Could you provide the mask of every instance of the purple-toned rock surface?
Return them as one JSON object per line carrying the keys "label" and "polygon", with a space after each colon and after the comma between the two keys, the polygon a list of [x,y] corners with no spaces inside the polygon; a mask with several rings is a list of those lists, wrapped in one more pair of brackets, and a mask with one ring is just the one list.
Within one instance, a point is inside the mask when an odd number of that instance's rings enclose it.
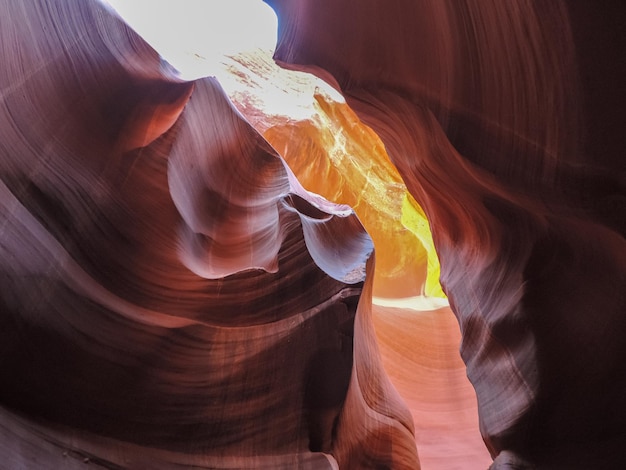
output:
{"label": "purple-toned rock surface", "polygon": [[[423,448],[425,469],[483,468],[489,464],[473,430],[475,413],[494,468],[611,469],[626,467],[626,239],[626,171],[621,113],[624,109],[623,10],[617,2],[591,6],[584,1],[410,0],[267,0],[279,17],[279,39],[275,57],[282,66],[313,72],[337,86],[356,115],[379,136],[406,187],[427,215],[441,267],[441,283],[451,305],[423,310],[373,302],[375,246],[353,210],[306,191],[280,155],[234,106],[215,77],[183,82],[149,45],[97,0],[0,1],[0,469],[117,468],[418,469]],[[423,287],[426,260],[420,255],[421,272],[405,281]],[[387,269],[393,257],[381,243],[376,248]],[[265,133],[284,140],[287,131],[276,128]],[[475,391],[463,380],[464,367]]]}
{"label": "purple-toned rock surface", "polygon": [[[462,330],[461,354],[477,394],[482,435],[499,468],[616,468],[625,465],[626,393],[626,343],[622,333],[626,325],[626,229],[626,177],[624,171],[624,135],[615,124],[624,106],[624,32],[617,26],[625,11],[617,4],[593,7],[582,2],[403,1],[384,4],[377,0],[330,2],[272,0],[282,26],[275,58],[290,67],[334,77],[352,108],[381,138],[407,186],[428,217],[441,264],[441,281]],[[607,72],[607,89],[601,89],[601,72]]]}

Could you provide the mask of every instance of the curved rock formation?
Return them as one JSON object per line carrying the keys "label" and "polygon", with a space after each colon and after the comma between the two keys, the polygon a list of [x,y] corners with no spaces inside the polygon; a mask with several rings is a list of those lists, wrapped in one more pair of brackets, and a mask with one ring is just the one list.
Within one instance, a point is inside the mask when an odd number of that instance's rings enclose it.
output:
{"label": "curved rock formation", "polygon": [[[511,4],[493,1],[421,2],[323,2],[271,0],[279,15],[280,35],[276,56],[284,65],[334,78],[356,113],[377,132],[410,191],[428,215],[441,265],[441,281],[462,329],[461,352],[477,394],[483,438],[495,459],[494,468],[617,468],[626,462],[622,444],[626,427],[625,382],[621,371],[626,353],[623,331],[626,305],[623,289],[626,280],[625,187],[622,137],[616,131],[601,136],[598,124],[580,126],[601,114],[586,82],[594,74],[590,56],[597,50],[580,35],[595,28],[612,26],[612,18],[586,28],[580,5],[526,1]],[[619,91],[611,90],[602,95],[624,100],[623,84]],[[602,49],[599,61],[622,60]],[[614,153],[598,156],[596,145]],[[614,103],[601,102],[610,111],[620,108]],[[581,139],[580,128],[591,131]]]}
{"label": "curved rock formation", "polygon": [[219,78],[225,82],[225,88],[237,108],[283,157],[303,186],[329,200],[348,205],[354,209],[378,248],[374,287],[374,295],[386,297],[407,297],[421,295],[445,297],[439,284],[439,265],[425,215],[409,195],[396,169],[390,162],[383,144],[375,133],[362,123],[341,97],[330,87],[312,75],[280,68],[273,61],[270,51],[259,49],[225,59],[224,72]]}
{"label": "curved rock formation", "polygon": [[2,2],[2,43],[5,48],[2,71],[1,154],[2,259],[0,393],[3,426],[0,450],[5,468],[67,468],[88,462],[104,468],[339,468],[377,466],[418,467],[410,415],[383,374],[370,322],[373,245],[351,209],[329,202],[304,190],[275,151],[234,109],[215,79],[180,82],[153,50],[100,3],[77,1],[21,3]]}
{"label": "curved rock formation", "polygon": [[[0,468],[192,468],[420,469],[416,443],[423,449],[423,468],[483,468],[486,460],[472,433],[476,395],[482,437],[493,459],[492,468],[607,469],[626,467],[626,373],[626,314],[626,184],[622,127],[614,124],[623,108],[624,70],[608,46],[624,42],[618,7],[605,6],[606,18],[584,2],[496,1],[268,0],[279,16],[278,62],[286,67],[313,72],[341,90],[349,106],[335,106],[319,94],[317,103],[329,122],[345,121],[357,138],[340,144],[368,157],[330,164],[318,140],[345,137],[341,128],[278,122],[258,131],[235,108],[215,78],[186,82],[108,8],[95,0],[0,1],[0,385]],[[374,244],[351,209],[305,190],[294,173],[312,190],[360,207],[359,217],[372,228],[383,273],[417,271],[403,287],[398,274],[379,275],[382,294],[413,295],[428,286],[422,209],[431,227],[450,308],[410,309],[374,297]],[[303,153],[312,151],[331,181],[351,177],[356,185],[330,188],[310,176]],[[390,199],[362,197],[357,190],[372,181]],[[409,230],[422,237],[425,250],[407,256]],[[372,180],[349,166],[371,161]],[[463,365],[453,351],[460,340]],[[465,368],[477,395],[462,378]],[[610,72],[608,90],[597,89]]]}
{"label": "curved rock formation", "polygon": [[439,283],[439,265],[427,222],[421,209],[409,195],[396,170],[390,163],[382,143],[376,134],[359,120],[341,97],[308,74],[277,68],[266,51],[261,50],[225,59],[226,76],[221,77],[234,104],[283,156],[303,185],[329,199],[351,205],[373,239],[377,256],[373,290],[374,298],[373,321],[385,368],[392,382],[410,409],[416,428],[416,440],[422,468],[444,468],[485,469],[491,460],[480,437],[475,394],[465,374],[465,369],[458,352],[460,337],[456,321],[445,299],[412,296],[424,292],[427,296],[442,295]]}

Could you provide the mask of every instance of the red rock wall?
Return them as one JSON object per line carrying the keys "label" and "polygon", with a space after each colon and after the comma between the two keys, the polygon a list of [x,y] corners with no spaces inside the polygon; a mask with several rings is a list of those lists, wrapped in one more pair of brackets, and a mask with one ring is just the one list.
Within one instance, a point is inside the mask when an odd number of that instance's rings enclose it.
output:
{"label": "red rock wall", "polygon": [[[181,82],[145,43],[97,2],[78,0],[20,2],[0,1],[0,228],[0,468],[83,468],[85,462],[100,468],[420,468],[412,415],[427,403],[437,408],[436,391],[414,390],[423,363],[441,373],[458,366],[455,358],[432,362],[420,352],[423,336],[400,313],[371,305],[374,262],[371,240],[352,211],[306,192],[273,148],[236,112],[215,79]],[[618,6],[594,9],[583,2],[491,1],[272,0],[281,28],[276,58],[285,66],[312,71],[337,83],[355,113],[378,133],[407,187],[428,216],[441,265],[441,280],[461,330],[461,355],[477,396],[481,432],[497,468],[620,468],[625,464],[626,324],[626,185],[619,113],[623,107],[624,65],[614,47],[624,43]],[[460,434],[465,427],[441,413],[432,433]],[[441,468],[464,468],[464,454],[428,463]],[[442,397],[443,402],[462,403],[472,399],[461,385],[457,396]],[[391,385],[381,362],[374,324],[388,370],[404,398]],[[453,331],[440,315],[432,326],[440,333]]]}
{"label": "red rock wall", "polygon": [[[592,55],[599,57],[599,69],[624,72],[618,49],[608,49],[607,36],[622,45],[623,39],[610,15],[621,12],[616,7],[592,16],[596,22],[589,25],[581,12],[597,9],[579,3],[543,2],[381,2],[376,0],[355,2],[287,2],[269,1],[278,11],[281,28],[276,58],[291,67],[333,76],[356,113],[379,134],[408,188],[427,213],[441,264],[441,281],[462,329],[461,353],[477,393],[482,434],[500,469],[512,465],[545,468],[614,468],[624,464],[625,386],[623,364],[626,346],[622,337],[625,315],[626,247],[624,226],[626,207],[622,136],[614,130],[613,115],[599,112],[598,98],[610,113],[619,107],[606,96],[624,104],[624,87],[608,79],[616,88],[605,92],[590,88],[599,82]],[[608,122],[602,134],[597,118]],[[602,38],[590,44],[585,34]],[[595,31],[613,25],[612,33]],[[597,144],[609,154],[598,153]]]}
{"label": "red rock wall", "polygon": [[359,468],[383,464],[406,469],[418,467],[411,416],[383,373],[372,330],[370,306],[374,259],[372,242],[350,208],[333,204],[304,190],[268,143],[237,113],[214,78],[188,83],[176,79],[151,48],[99,3],[93,1],[1,2],[2,47],[0,127],[0,217],[1,235],[0,340],[1,468],[71,468],[89,463],[101,468],[313,468]]}

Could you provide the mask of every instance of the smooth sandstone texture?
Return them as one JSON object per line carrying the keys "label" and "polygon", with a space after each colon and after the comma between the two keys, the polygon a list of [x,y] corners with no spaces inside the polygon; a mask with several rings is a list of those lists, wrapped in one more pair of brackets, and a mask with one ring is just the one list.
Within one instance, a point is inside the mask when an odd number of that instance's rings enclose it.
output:
{"label": "smooth sandstone texture", "polygon": [[371,324],[371,287],[374,265],[373,244],[350,207],[333,204],[303,189],[274,149],[238,114],[214,78],[188,83],[178,80],[153,50],[99,2],[78,0],[57,2],[2,2],[1,28],[3,53],[1,73],[0,150],[1,201],[0,382],[2,468],[72,468],[88,463],[101,468],[318,468],[418,467],[411,416],[383,372]]}
{"label": "smooth sandstone texture", "polygon": [[[287,66],[334,78],[353,110],[379,135],[408,188],[428,216],[441,265],[441,282],[462,330],[461,354],[477,394],[482,434],[498,468],[617,468],[626,464],[625,438],[626,418],[625,340],[626,286],[626,179],[624,175],[623,136],[612,124],[624,106],[624,89],[614,76],[625,77],[619,46],[625,44],[615,16],[623,19],[623,10],[614,5],[595,10],[578,2],[420,1],[297,1],[270,0],[279,15],[280,35],[276,58]],[[613,89],[600,90],[594,57],[599,70],[611,70]],[[605,129],[596,120],[608,121]]]}
{"label": "smooth sandstone texture", "polygon": [[465,367],[459,355],[460,334],[458,324],[444,299],[431,296],[442,295],[439,283],[439,264],[424,214],[407,191],[396,170],[390,162],[381,141],[332,90],[323,87],[308,74],[282,69],[273,64],[268,51],[259,50],[228,59],[225,68],[229,73],[224,79],[229,95],[238,109],[281,154],[299,180],[305,187],[330,199],[352,206],[372,238],[376,249],[376,269],[373,288],[374,299],[373,322],[385,370],[411,412],[416,428],[415,438],[422,468],[456,468],[484,470],[492,460],[480,437],[476,396],[465,374]]}
{"label": "smooth sandstone texture", "polygon": [[328,199],[352,207],[371,237],[377,250],[377,257],[374,284],[374,295],[390,298],[410,297],[422,294],[427,296],[445,297],[439,283],[439,264],[426,218],[423,212],[410,196],[396,169],[390,162],[384,146],[379,137],[359,119],[336,91],[313,75],[281,68],[272,60],[272,51],[261,49],[224,58],[224,72],[218,76],[233,103],[244,116],[281,155],[304,187]]}
{"label": "smooth sandstone texture", "polygon": [[[0,468],[261,468],[420,468],[416,447],[424,448],[423,468],[485,468],[472,428],[474,395],[461,378],[463,368],[453,350],[460,337],[446,310],[422,312],[372,305],[374,262],[372,242],[349,207],[333,204],[304,190],[274,148],[238,114],[215,79],[181,82],[150,47],[97,2],[80,0],[18,2],[0,1],[0,180]],[[609,47],[624,43],[618,7],[607,7],[603,15],[582,2],[490,1],[271,0],[281,27],[276,57],[283,66],[312,71],[340,88],[353,111],[377,133],[410,193],[427,215],[441,264],[441,281],[461,330],[461,355],[477,396],[481,432],[497,468],[620,468],[625,465],[626,395],[626,298],[626,182],[619,112],[623,107],[623,68]],[[285,143],[295,134],[276,128],[274,137]],[[422,287],[425,275],[409,279]],[[377,245],[381,259],[393,258]]]}

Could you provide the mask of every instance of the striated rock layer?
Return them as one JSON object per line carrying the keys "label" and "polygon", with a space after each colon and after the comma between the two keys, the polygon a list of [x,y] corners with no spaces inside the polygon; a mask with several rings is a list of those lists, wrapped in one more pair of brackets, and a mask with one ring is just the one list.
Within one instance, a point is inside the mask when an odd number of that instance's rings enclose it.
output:
{"label": "striated rock layer", "polygon": [[[492,462],[479,434],[476,398],[458,352],[460,337],[458,325],[445,300],[427,296],[440,293],[438,261],[423,211],[409,195],[396,170],[390,163],[382,142],[371,129],[363,124],[337,94],[309,74],[277,68],[266,51],[259,50],[225,59],[226,76],[220,77],[235,105],[281,154],[304,186],[332,200],[351,205],[371,236],[376,248],[376,269],[373,289],[374,299],[373,322],[385,369],[413,416],[416,429],[415,438],[422,468],[442,468],[485,469]],[[426,296],[414,296],[423,292]]]}
{"label": "striated rock layer", "polygon": [[0,138],[0,278],[0,452],[2,468],[72,468],[89,463],[102,468],[419,468],[411,417],[382,370],[371,322],[371,294],[374,264],[373,244],[350,207],[333,204],[303,189],[275,150],[238,114],[215,79],[181,82],[151,48],[100,3],[85,0],[18,2],[0,2],[2,44]]}
{"label": "striated rock layer", "polygon": [[397,171],[390,161],[383,144],[375,133],[362,123],[337,92],[313,75],[284,69],[275,64],[269,51],[258,49],[225,59],[224,66],[225,73],[220,77],[235,106],[281,155],[304,187],[330,200],[351,206],[372,238],[377,251],[374,295],[386,297],[408,297],[421,294],[444,297],[439,284],[439,265],[426,218],[423,212],[410,196]]}
{"label": "striated rock layer", "polygon": [[[94,0],[0,1],[0,458],[0,468],[193,468],[417,469],[420,465],[415,443],[425,447],[423,468],[482,468],[484,459],[471,434],[474,394],[460,376],[464,366],[477,396],[480,431],[496,468],[620,468],[626,465],[626,341],[622,333],[626,326],[626,183],[620,115],[624,106],[624,66],[615,46],[623,43],[621,8],[607,4],[602,13],[582,1],[410,0],[268,0],[279,16],[280,34],[276,59],[286,67],[314,72],[341,90],[350,107],[330,105],[320,94],[318,105],[329,122],[348,121],[363,140],[342,141],[341,129],[277,122],[261,136],[232,105],[216,78],[185,82],[107,8]],[[449,306],[420,312],[378,299],[373,306],[374,246],[353,210],[304,190],[276,150],[286,153],[309,188],[324,189],[307,170],[307,152],[327,164],[316,143],[334,139],[347,155],[376,148],[375,189],[395,197],[369,199],[342,183],[327,196],[364,206],[362,220],[393,237],[394,247],[406,248],[398,222],[421,239],[422,209],[431,226]],[[403,273],[418,267],[414,291],[389,274],[384,292],[420,294],[427,282],[424,251],[412,256],[379,250],[387,273],[398,259]],[[367,158],[325,168],[327,178],[341,180],[344,171],[363,179],[350,165],[366,167]],[[463,366],[452,351],[460,339]],[[394,166],[383,163],[381,141]],[[357,126],[353,113],[372,129]]]}
{"label": "striated rock layer", "polygon": [[[313,72],[336,82],[357,115],[377,132],[408,188],[428,216],[441,265],[441,282],[462,330],[461,354],[477,394],[482,435],[499,468],[617,468],[626,464],[626,377],[623,364],[626,359],[626,299],[623,288],[626,283],[626,188],[623,137],[612,122],[624,106],[622,57],[607,48],[625,44],[616,19],[622,10],[612,7],[599,14],[579,3],[524,1],[399,2],[359,1],[269,1],[279,14],[280,35],[276,58],[289,67]],[[598,69],[612,72],[609,82],[618,88],[600,91]],[[608,121],[604,128],[596,120]]]}

